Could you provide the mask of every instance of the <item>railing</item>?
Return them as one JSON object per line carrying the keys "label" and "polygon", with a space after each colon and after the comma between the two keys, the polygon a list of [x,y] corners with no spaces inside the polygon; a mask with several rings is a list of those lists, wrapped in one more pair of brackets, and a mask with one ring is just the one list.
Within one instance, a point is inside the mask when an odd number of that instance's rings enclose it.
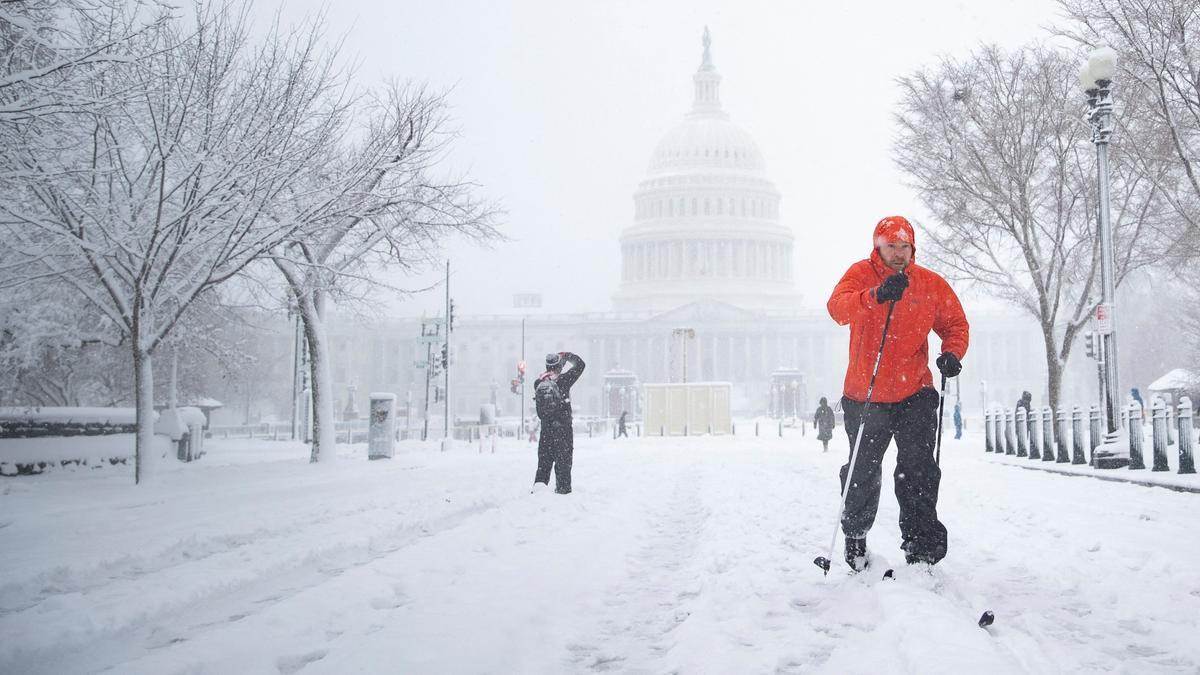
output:
{"label": "railing", "polygon": [[[1054,412],[1049,406],[1037,411],[996,409],[984,410],[985,452],[1010,455],[1034,461],[1097,465],[1096,450],[1105,441],[1100,407],[1093,404],[1086,413],[1077,405],[1068,412],[1064,407]],[[1154,401],[1149,412],[1153,458],[1151,471],[1170,471],[1168,448],[1174,444],[1178,455],[1177,474],[1196,474],[1194,455],[1196,429],[1193,423],[1192,403],[1189,397],[1183,396],[1177,406],[1170,407],[1159,398]],[[1145,453],[1144,420],[1147,413],[1139,403],[1132,403],[1120,413],[1129,435],[1129,470],[1146,470]]]}

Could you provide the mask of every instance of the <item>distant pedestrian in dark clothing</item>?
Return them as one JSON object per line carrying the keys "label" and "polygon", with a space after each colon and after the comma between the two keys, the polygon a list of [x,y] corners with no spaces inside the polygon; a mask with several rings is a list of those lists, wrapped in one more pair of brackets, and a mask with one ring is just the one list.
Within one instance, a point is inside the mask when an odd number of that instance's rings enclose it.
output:
{"label": "distant pedestrian in dark clothing", "polygon": [[618,436],[623,436],[628,438],[626,423],[627,411],[622,411],[618,421]]}
{"label": "distant pedestrian in dark clothing", "polygon": [[[548,486],[551,470],[554,470],[556,481],[555,493],[566,494],[571,493],[571,472],[573,457],[573,422],[570,395],[570,389],[584,371],[585,363],[579,356],[569,352],[550,353],[546,357],[546,371],[535,380],[534,393],[535,406],[542,428],[538,446],[538,464],[535,476],[535,490],[537,482]],[[569,363],[571,367],[564,370],[564,366]]]}
{"label": "distant pedestrian in dark clothing", "polygon": [[1014,417],[1016,411],[1022,408],[1024,408],[1028,417],[1031,411],[1031,406],[1032,394],[1024,390],[1014,409]]}
{"label": "distant pedestrian in dark clothing", "polygon": [[1139,389],[1135,387],[1131,389],[1131,397],[1134,402],[1136,402],[1143,410],[1145,407],[1143,400],[1140,394]]}
{"label": "distant pedestrian in dark clothing", "polygon": [[836,418],[833,409],[829,407],[826,398],[822,397],[817,408],[814,416],[813,425],[818,431],[818,438],[823,444],[823,451],[828,451],[828,442],[832,439],[833,430],[836,424]]}
{"label": "distant pedestrian in dark clothing", "polygon": [[963,423],[961,411],[961,401],[956,400],[953,413],[953,419],[956,431],[955,439],[960,439],[962,434]]}

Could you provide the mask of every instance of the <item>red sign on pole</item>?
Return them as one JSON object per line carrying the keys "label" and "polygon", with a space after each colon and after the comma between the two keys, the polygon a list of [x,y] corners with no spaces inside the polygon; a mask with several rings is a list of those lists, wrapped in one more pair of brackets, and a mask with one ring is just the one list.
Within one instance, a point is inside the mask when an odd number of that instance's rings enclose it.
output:
{"label": "red sign on pole", "polygon": [[1112,307],[1109,303],[1101,303],[1096,306],[1094,318],[1095,318],[1095,330],[1102,334],[1110,334],[1113,332]]}

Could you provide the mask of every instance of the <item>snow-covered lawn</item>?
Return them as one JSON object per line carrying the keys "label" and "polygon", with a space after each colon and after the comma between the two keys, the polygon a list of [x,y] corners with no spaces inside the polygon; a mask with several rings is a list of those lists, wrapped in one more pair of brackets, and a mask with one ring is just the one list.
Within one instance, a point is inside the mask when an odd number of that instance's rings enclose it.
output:
{"label": "snow-covered lawn", "polygon": [[[828,578],[811,561],[827,552],[837,500],[836,468],[845,458],[844,435],[827,455],[813,438],[729,438],[577,440],[574,494],[529,493],[536,452],[528,443],[508,439],[481,456],[475,444],[440,453],[436,444],[406,443],[392,460],[367,462],[363,446],[344,446],[334,466],[309,466],[306,447],[281,441],[209,441],[209,456],[190,466],[170,461],[145,485],[133,487],[129,467],[65,470],[0,482],[0,673],[245,673],[550,673],[604,671],[652,673],[897,672],[1197,672],[1200,666],[1200,495],[1015,468],[984,454],[979,437],[945,441],[940,514],[950,530],[950,555],[931,575],[904,568],[889,477],[871,537],[872,569],[849,577],[839,551]],[[986,630],[975,624],[983,609],[994,610],[997,622]],[[879,579],[889,566],[898,566],[896,581]]]}

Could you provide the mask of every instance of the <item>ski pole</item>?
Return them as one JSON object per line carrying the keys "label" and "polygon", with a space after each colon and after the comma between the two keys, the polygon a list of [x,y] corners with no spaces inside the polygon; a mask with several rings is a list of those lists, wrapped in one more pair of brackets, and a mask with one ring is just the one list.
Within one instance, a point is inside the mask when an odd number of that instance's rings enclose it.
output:
{"label": "ski pole", "polygon": [[940,466],[940,450],[942,438],[942,432],[944,421],[944,413],[945,391],[948,377],[943,373],[941,380],[941,388],[939,396],[939,414],[936,445],[935,464]]}
{"label": "ski pole", "polygon": [[889,305],[880,343],[868,388],[865,402],[860,415],[859,426],[851,456],[849,468],[844,485],[841,492],[840,501],[830,546],[829,558],[819,556],[812,561],[827,574],[831,567],[831,563],[836,545],[837,536],[848,492],[853,478],[853,474],[865,426],[868,409],[872,398],[874,385],[878,374],[886,339],[896,302],[894,299]]}

